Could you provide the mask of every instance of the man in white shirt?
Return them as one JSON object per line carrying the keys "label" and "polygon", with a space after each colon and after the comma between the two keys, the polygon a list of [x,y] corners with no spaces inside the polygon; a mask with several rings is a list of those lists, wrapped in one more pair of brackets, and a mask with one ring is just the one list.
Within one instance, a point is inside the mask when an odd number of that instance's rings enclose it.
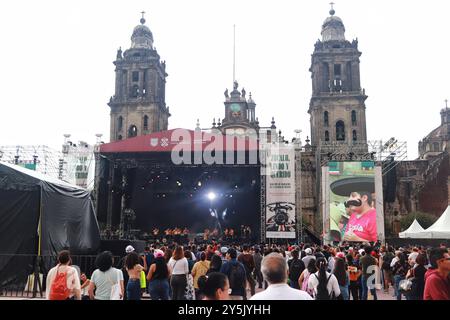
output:
{"label": "man in white shirt", "polygon": [[264,279],[269,285],[266,290],[256,294],[249,299],[252,300],[312,300],[311,296],[304,291],[291,288],[287,283],[288,273],[288,269],[286,261],[282,255],[278,253],[271,253],[263,258],[261,265],[261,269]]}

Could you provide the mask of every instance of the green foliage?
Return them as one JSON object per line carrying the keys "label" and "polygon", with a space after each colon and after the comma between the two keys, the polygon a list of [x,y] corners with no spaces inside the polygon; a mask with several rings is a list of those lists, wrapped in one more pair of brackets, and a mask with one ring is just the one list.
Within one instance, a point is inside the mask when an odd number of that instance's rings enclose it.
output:
{"label": "green foliage", "polygon": [[413,212],[401,218],[400,217],[400,222],[401,230],[403,231],[407,229],[411,225],[415,218],[418,222],[424,229],[426,229],[432,225],[432,224],[439,218],[431,214],[422,212]]}

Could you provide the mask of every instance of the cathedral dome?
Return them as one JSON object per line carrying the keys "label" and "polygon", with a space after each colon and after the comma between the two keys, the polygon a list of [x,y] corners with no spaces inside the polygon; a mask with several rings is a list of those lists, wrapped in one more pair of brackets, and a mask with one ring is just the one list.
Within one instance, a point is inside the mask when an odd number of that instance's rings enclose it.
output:
{"label": "cathedral dome", "polygon": [[330,17],[326,18],[322,26],[322,31],[321,33],[323,42],[330,41],[344,41],[345,39],[345,28],[342,19],[336,16],[334,16],[335,11],[334,10],[330,10]]}
{"label": "cathedral dome", "polygon": [[148,27],[144,25],[145,23],[145,19],[143,18],[140,20],[141,24],[135,27],[131,38],[132,42],[131,48],[139,48],[152,49],[153,47],[153,37],[152,33]]}

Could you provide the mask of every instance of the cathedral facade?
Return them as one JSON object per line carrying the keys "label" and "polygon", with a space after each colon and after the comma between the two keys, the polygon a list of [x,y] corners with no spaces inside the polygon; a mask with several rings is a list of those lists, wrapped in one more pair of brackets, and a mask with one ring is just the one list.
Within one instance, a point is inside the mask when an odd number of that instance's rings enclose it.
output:
{"label": "cathedral facade", "polygon": [[[345,25],[332,8],[322,26],[321,37],[314,45],[311,61],[312,94],[308,111],[310,117],[311,131],[301,148],[297,148],[296,159],[296,197],[298,217],[307,228],[319,235],[323,232],[322,209],[321,168],[331,160],[372,160],[382,167],[389,165],[391,169],[383,175],[383,192],[386,236],[395,236],[400,230],[399,222],[402,216],[421,211],[438,215],[444,211],[450,200],[450,164],[449,160],[450,138],[450,111],[446,106],[441,112],[441,124],[419,143],[419,158],[412,161],[397,161],[392,157],[393,164],[375,158],[369,147],[367,136],[366,107],[365,102],[368,97],[360,83],[360,53],[357,39],[350,41],[345,38]],[[164,62],[153,47],[153,36],[143,17],[139,25],[133,30],[131,47],[124,52],[119,48],[115,62],[115,92],[108,104],[111,110],[110,135],[111,142],[167,130],[170,114],[165,102],[165,85],[167,75]],[[268,127],[260,127],[256,112],[256,104],[251,96],[235,81],[231,92],[225,90],[224,117],[213,121],[211,130],[216,129],[225,134],[245,135],[249,132],[264,133],[265,142],[280,141],[285,142],[281,133],[277,134],[274,118]]]}

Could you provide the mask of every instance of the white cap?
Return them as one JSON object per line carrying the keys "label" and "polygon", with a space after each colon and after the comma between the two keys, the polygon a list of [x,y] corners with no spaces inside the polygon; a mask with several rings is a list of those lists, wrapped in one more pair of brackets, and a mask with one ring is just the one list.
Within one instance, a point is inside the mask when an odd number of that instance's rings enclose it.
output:
{"label": "white cap", "polygon": [[364,249],[359,249],[358,251],[361,256],[365,251]]}
{"label": "white cap", "polygon": [[309,255],[313,254],[312,253],[312,252],[311,248],[307,248],[306,250],[305,248],[305,253]]}
{"label": "white cap", "polygon": [[135,251],[134,247],[130,245],[128,245],[125,250],[127,254],[128,253]]}

